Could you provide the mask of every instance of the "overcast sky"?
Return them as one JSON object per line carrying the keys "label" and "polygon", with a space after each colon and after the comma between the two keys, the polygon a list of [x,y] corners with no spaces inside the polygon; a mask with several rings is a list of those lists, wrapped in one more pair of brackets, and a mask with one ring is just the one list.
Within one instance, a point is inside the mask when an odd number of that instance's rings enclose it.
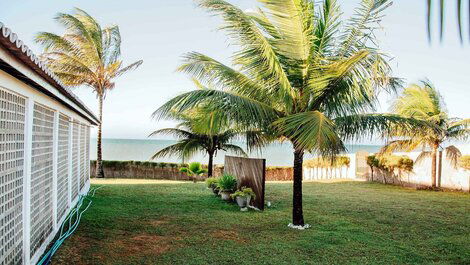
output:
{"label": "overcast sky", "polygon": [[[52,18],[58,12],[69,12],[74,7],[80,7],[92,15],[103,25],[119,24],[123,41],[122,46],[123,59],[127,64],[143,58],[144,63],[139,69],[117,80],[116,88],[106,98],[104,109],[104,138],[146,138],[149,133],[155,129],[174,125],[169,121],[152,121],[150,117],[152,112],[167,100],[180,93],[194,88],[188,77],[175,71],[181,60],[181,54],[192,51],[198,51],[227,63],[234,48],[228,47],[224,33],[215,29],[220,25],[220,20],[207,14],[204,10],[198,9],[192,0],[75,0],[28,0],[8,1],[0,0],[0,21],[17,33],[22,40],[38,54],[42,50],[32,41],[36,32],[43,31],[61,32],[61,28],[56,25]],[[425,28],[425,0],[396,0],[393,6],[388,9],[382,24],[384,30],[379,36],[381,48],[394,58],[392,63],[395,75],[403,78],[408,82],[415,82],[426,77],[434,83],[444,97],[451,115],[459,117],[470,117],[470,46],[467,41],[462,47],[457,39],[454,0],[447,9],[445,42],[441,44],[434,42],[431,46],[427,41]],[[79,88],[74,91],[91,109],[97,110],[96,97],[86,88]],[[345,16],[349,16],[358,1],[342,0],[340,2]],[[255,0],[231,0],[244,9],[254,8],[257,4]],[[389,105],[390,97],[383,94],[378,111],[386,111]],[[468,21],[466,14],[463,20]]]}

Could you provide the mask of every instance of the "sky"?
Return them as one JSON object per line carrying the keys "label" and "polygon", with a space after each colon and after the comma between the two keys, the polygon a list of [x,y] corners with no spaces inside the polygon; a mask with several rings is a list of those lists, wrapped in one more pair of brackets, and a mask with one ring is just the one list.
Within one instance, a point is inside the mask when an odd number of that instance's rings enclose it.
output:
{"label": "sky", "polygon": [[[122,58],[126,64],[142,59],[144,63],[140,68],[118,79],[115,90],[109,93],[105,101],[104,110],[103,133],[105,138],[121,138],[144,139],[154,130],[175,125],[173,121],[156,121],[151,119],[152,112],[172,97],[195,88],[189,77],[175,70],[181,62],[181,55],[193,51],[201,52],[225,63],[229,63],[229,57],[235,51],[234,47],[229,46],[224,32],[216,30],[222,24],[220,19],[197,7],[193,0],[32,0],[0,1],[0,21],[13,30],[38,55],[42,49],[32,41],[36,33],[42,31],[61,33],[61,29],[52,19],[57,12],[70,12],[75,6],[83,9],[93,16],[103,25],[119,25],[122,38]],[[470,45],[467,40],[462,46],[458,40],[454,1],[449,1],[446,13],[446,24],[445,39],[441,45],[437,40],[430,44],[426,36],[425,13],[425,0],[395,0],[393,5],[385,12],[385,16],[381,24],[382,28],[378,35],[380,48],[394,59],[391,63],[395,76],[404,78],[408,84],[428,77],[439,90],[444,98],[451,116],[470,118]],[[98,103],[95,96],[88,88],[77,88],[73,91],[96,113]],[[339,0],[345,18],[349,17],[359,0]],[[257,0],[230,0],[243,9],[252,9],[257,6]],[[387,111],[393,95],[381,95],[378,111],[383,112]],[[434,37],[437,37],[437,14],[434,22],[435,28]],[[463,21],[468,21],[466,13]],[[465,27],[466,35],[470,31]]]}

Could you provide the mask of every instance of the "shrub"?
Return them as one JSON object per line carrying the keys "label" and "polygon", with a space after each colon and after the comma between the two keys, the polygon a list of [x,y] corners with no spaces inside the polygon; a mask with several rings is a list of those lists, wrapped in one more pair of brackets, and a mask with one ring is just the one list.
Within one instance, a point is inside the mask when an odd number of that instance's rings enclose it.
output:
{"label": "shrub", "polygon": [[207,172],[207,170],[203,169],[201,163],[197,162],[192,162],[186,167],[184,167],[180,168],[180,171],[187,174],[189,176],[197,176]]}
{"label": "shrub", "polygon": [[406,156],[400,156],[394,155],[383,154],[379,155],[372,155],[367,157],[367,163],[370,167],[374,168],[378,168],[389,172],[393,172],[396,169],[402,170],[408,172],[412,171],[414,164],[413,160]]}
{"label": "shrub", "polygon": [[230,192],[235,190],[237,183],[237,181],[235,177],[231,175],[227,174],[224,174],[223,176],[219,178],[217,186],[219,187],[221,191],[228,191]]}
{"label": "shrub", "polygon": [[242,186],[241,190],[237,190],[237,191],[231,194],[232,199],[235,199],[237,197],[249,197],[249,196],[253,199],[257,198],[256,197],[256,195],[251,188],[243,187]]}
{"label": "shrub", "polygon": [[464,155],[466,156],[462,156],[459,160],[459,166],[463,168],[463,169],[470,170],[470,155]]}
{"label": "shrub", "polygon": [[305,161],[304,164],[305,167],[314,168],[334,168],[345,167],[343,166],[349,167],[350,163],[350,158],[347,156],[337,156],[332,159],[321,157],[319,157],[311,159]]}
{"label": "shrub", "polygon": [[218,178],[212,177],[208,178],[205,181],[208,188],[211,188],[216,186],[218,182]]}

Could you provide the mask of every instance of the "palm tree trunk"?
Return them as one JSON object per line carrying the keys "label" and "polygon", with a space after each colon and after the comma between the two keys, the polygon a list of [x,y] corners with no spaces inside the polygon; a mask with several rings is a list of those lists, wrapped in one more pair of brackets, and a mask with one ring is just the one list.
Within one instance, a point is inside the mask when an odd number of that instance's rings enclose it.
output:
{"label": "palm tree trunk", "polygon": [[103,178],[105,177],[103,168],[102,163],[102,124],[103,118],[102,120],[103,112],[103,95],[98,95],[99,101],[99,122],[98,126],[97,145],[97,150],[96,171],[96,177],[99,178]]}
{"label": "palm tree trunk", "polygon": [[299,225],[303,226],[304,224],[303,212],[302,201],[302,182],[303,158],[304,150],[295,150],[294,152],[293,185],[293,225]]}
{"label": "palm tree trunk", "polygon": [[439,150],[438,156],[439,154],[438,168],[437,187],[441,187],[441,183],[442,169],[442,163],[443,151],[441,150]]}
{"label": "palm tree trunk", "polygon": [[373,182],[374,179],[373,178],[374,170],[372,166],[371,169],[371,181]]}
{"label": "palm tree trunk", "polygon": [[431,185],[434,189],[436,186],[436,174],[437,154],[437,147],[435,146],[433,146],[431,153],[432,158],[432,162],[431,179]]}
{"label": "palm tree trunk", "polygon": [[212,177],[213,175],[213,160],[214,152],[208,152],[209,157],[208,166],[208,177]]}

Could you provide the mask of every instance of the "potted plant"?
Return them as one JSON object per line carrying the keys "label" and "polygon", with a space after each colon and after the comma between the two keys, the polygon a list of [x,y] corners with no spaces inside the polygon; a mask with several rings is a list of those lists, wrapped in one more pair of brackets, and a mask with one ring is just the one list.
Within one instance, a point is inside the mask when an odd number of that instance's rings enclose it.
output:
{"label": "potted plant", "polygon": [[180,172],[186,173],[188,176],[192,177],[194,183],[195,182],[196,183],[199,178],[199,176],[207,172],[207,170],[202,167],[201,163],[197,162],[192,162],[186,167],[184,167],[180,168]]}
{"label": "potted plant", "polygon": [[214,194],[218,195],[219,191],[218,185],[218,178],[212,177],[206,179],[206,184],[208,188],[212,190]]}
{"label": "potted plant", "polygon": [[251,188],[242,187],[242,189],[241,190],[237,190],[235,193],[231,194],[232,199],[235,199],[239,207],[243,209],[244,208],[245,208],[249,205],[252,198],[254,199],[256,196],[256,195]]}
{"label": "potted plant", "polygon": [[230,196],[231,193],[235,190],[237,182],[235,177],[231,175],[225,174],[223,176],[219,178],[217,186],[220,190],[219,194],[220,194],[222,199],[226,201],[229,201],[231,197]]}

